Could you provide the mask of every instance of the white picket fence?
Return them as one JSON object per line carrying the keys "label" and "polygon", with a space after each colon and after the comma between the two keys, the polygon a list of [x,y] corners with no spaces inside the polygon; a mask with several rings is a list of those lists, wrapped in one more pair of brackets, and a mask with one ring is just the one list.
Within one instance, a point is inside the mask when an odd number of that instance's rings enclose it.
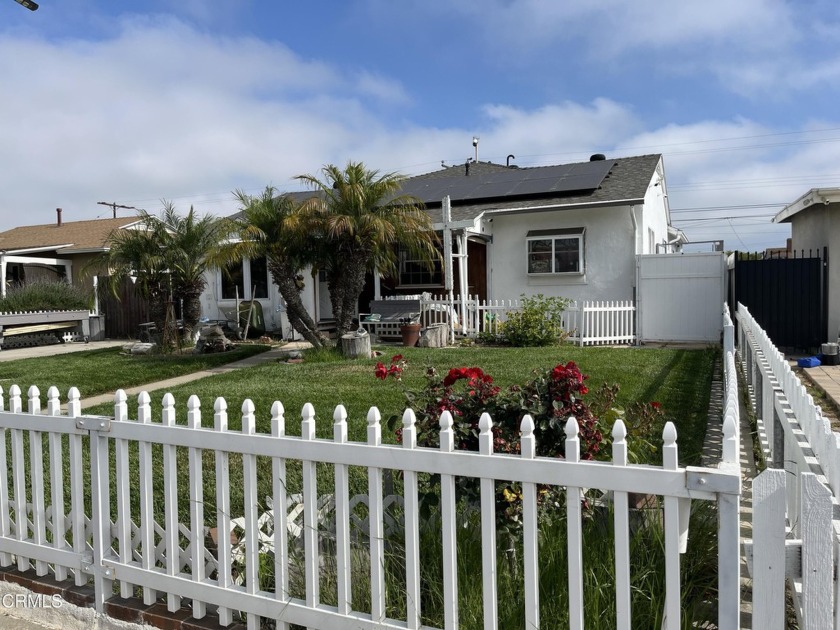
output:
{"label": "white picket fence", "polygon": [[[195,617],[204,618],[208,602],[217,605],[221,625],[228,625],[241,613],[251,628],[258,628],[261,618],[275,619],[279,629],[296,623],[311,628],[420,629],[421,618],[419,474],[439,474],[443,573],[444,628],[458,627],[458,506],[455,495],[456,477],[479,478],[481,491],[482,573],[484,628],[497,628],[498,599],[496,580],[495,480],[513,480],[522,484],[522,587],[525,628],[540,628],[539,558],[547,545],[567,545],[570,628],[583,629],[583,544],[581,504],[584,489],[598,489],[611,496],[614,505],[616,626],[623,630],[634,628],[631,606],[629,493],[664,496],[666,627],[681,628],[680,551],[687,531],[690,500],[716,501],[719,515],[719,628],[736,628],[739,611],[738,499],[740,491],[737,427],[728,402],[724,426],[724,462],[719,469],[679,467],[675,425],[664,427],[663,466],[629,465],[625,424],[614,423],[611,462],[581,462],[577,422],[572,417],[566,425],[565,460],[537,457],[531,416],[523,417],[520,456],[493,453],[492,419],[485,413],[480,420],[480,452],[457,451],[449,412],[441,416],[440,449],[417,447],[414,412],[404,412],[401,445],[382,445],[380,415],[374,406],[367,414],[367,443],[348,442],[348,415],[342,405],[334,409],[334,440],[315,439],[315,409],[307,403],[301,412],[300,437],[287,435],[283,404],[275,402],[271,409],[271,434],[256,434],[255,406],[249,399],[242,404],[241,431],[230,430],[225,399],[215,400],[212,428],[203,428],[199,399],[193,395],[187,403],[186,425],[177,425],[174,397],[165,395],[159,418],[153,421],[149,395],[141,392],[133,420],[124,391],[117,392],[113,417],[82,415],[78,390],[71,388],[65,415],[61,412],[58,391],[50,387],[45,414],[37,387],[29,388],[27,411],[23,412],[19,387],[10,387],[7,411],[0,394],[0,566],[29,570],[82,584],[92,578],[98,611],[109,598],[128,598],[139,588],[147,605],[162,595],[173,613],[188,599]],[[383,469],[398,471],[404,485],[400,529],[403,533],[406,619],[386,617],[385,550],[387,521],[383,475]],[[357,610],[350,595],[354,557],[351,547],[350,466],[367,468],[367,548],[370,608]],[[323,604],[321,594],[323,495],[319,495],[318,467],[329,463],[334,508],[335,606]],[[567,541],[538,540],[537,485],[550,484],[566,495]],[[283,510],[259,517],[258,476],[270,466],[271,504],[289,506],[289,471],[300,471],[302,525]],[[209,562],[205,537],[206,516],[220,531],[214,562]],[[290,551],[289,535],[302,532],[302,553],[297,566]],[[189,522],[179,522],[179,487],[189,498]],[[275,575],[273,592],[260,591],[260,579],[266,569]],[[227,535],[239,514],[242,544],[238,548]],[[202,479],[214,475],[215,497],[204,496]],[[259,562],[268,544],[274,552],[272,567]],[[300,579],[306,593],[292,597],[291,580]],[[163,523],[155,523],[155,505],[164,505]],[[83,461],[89,460],[90,484],[85,487]],[[230,503],[233,488],[243,498],[240,506]]]}
{"label": "white picket fence", "polygon": [[840,581],[836,579],[840,549],[840,521],[833,519],[840,506],[837,499],[840,488],[840,438],[781,353],[743,305],[738,304],[736,315],[739,326],[739,353],[757,418],[759,437],[768,468],[755,479],[753,486],[753,538],[746,547],[753,569],[753,628],[783,627],[784,619],[784,593],[787,580],[794,585],[795,608],[802,629],[840,628]]}
{"label": "white picket fence", "polygon": [[[563,314],[563,328],[570,333],[568,340],[582,346],[588,345],[633,344],[636,340],[636,305],[631,301],[584,301],[573,301]],[[424,322],[431,324],[456,322],[455,331],[466,336],[476,336],[484,333],[495,334],[499,333],[499,324],[507,320],[508,314],[521,308],[520,300],[480,300],[474,296],[467,296],[465,304],[457,297],[450,300],[445,296],[421,296],[420,301]]]}

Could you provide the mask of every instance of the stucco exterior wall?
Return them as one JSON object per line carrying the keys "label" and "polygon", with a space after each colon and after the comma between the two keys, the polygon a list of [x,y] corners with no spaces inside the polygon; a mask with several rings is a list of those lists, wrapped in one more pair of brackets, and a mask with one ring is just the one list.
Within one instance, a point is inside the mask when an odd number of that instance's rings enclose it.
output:
{"label": "stucco exterior wall", "polygon": [[[486,217],[486,221],[492,220],[493,241],[488,250],[489,280],[489,299],[516,299],[522,294],[556,296],[579,300],[632,300],[635,281],[635,243],[633,222],[631,218],[631,205],[618,207],[559,210],[517,214],[497,214]],[[568,228],[584,228],[584,274],[562,274],[528,275],[526,263],[527,251],[526,235],[531,230],[563,229]]]}
{"label": "stucco exterior wall", "polygon": [[[827,247],[829,251],[828,264],[828,341],[835,341],[840,334],[840,217],[838,213],[840,209],[837,204],[826,205],[816,204],[795,214],[791,220],[791,230],[792,250],[817,250],[821,252],[823,247]],[[835,247],[830,246],[834,243]]]}

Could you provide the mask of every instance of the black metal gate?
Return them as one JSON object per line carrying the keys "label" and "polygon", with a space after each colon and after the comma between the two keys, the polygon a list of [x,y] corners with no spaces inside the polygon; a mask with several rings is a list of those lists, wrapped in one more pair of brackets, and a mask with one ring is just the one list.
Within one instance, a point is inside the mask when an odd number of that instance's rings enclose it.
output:
{"label": "black metal gate", "polygon": [[789,257],[763,257],[759,254],[735,253],[733,266],[729,271],[729,302],[733,310],[739,302],[747,307],[752,315],[777,347],[814,351],[824,342],[829,341],[827,290],[828,275],[827,264],[827,247],[821,251],[792,252]]}

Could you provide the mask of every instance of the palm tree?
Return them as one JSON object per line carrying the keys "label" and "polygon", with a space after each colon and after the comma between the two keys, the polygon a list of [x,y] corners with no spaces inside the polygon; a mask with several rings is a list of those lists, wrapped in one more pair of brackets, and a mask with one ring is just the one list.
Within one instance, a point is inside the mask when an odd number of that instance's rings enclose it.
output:
{"label": "palm tree", "polygon": [[416,197],[400,194],[404,177],[394,173],[379,174],[376,170],[367,169],[361,162],[349,162],[343,170],[333,165],[322,167],[322,180],[310,174],[296,177],[318,193],[303,204],[302,222],[307,225],[317,266],[325,271],[339,337],[350,329],[367,272],[390,274],[397,272],[399,251],[408,252],[414,260],[425,261],[431,266],[439,257],[431,220]]}
{"label": "palm tree", "polygon": [[182,300],[182,314],[185,338],[190,338],[199,321],[201,312],[200,297],[207,285],[205,272],[215,266],[215,254],[230,233],[230,224],[208,214],[198,218],[192,206],[186,216],[179,216],[170,202],[164,202],[164,209],[160,218],[152,221],[154,237],[165,251],[164,257],[172,279],[172,295],[174,300]]}
{"label": "palm tree", "polygon": [[103,268],[107,270],[110,289],[116,298],[125,279],[131,278],[139,295],[149,304],[149,316],[159,330],[163,330],[167,303],[170,291],[170,279],[164,253],[154,236],[151,221],[155,218],[141,210],[141,221],[135,228],[114,230],[109,237],[109,250],[98,256],[85,266],[83,272],[87,273],[96,268]]}
{"label": "palm tree", "polygon": [[273,281],[286,304],[286,313],[293,328],[315,347],[321,347],[325,341],[303,303],[301,296],[301,271],[310,263],[312,250],[307,243],[307,234],[301,230],[297,205],[289,196],[279,195],[274,187],[267,186],[260,196],[250,196],[241,191],[234,191],[241,207],[241,215],[236,221],[238,240],[225,247],[222,252],[222,260],[228,262],[248,257],[264,257]]}
{"label": "palm tree", "polygon": [[160,218],[140,210],[140,225],[135,229],[116,229],[110,236],[110,249],[94,262],[106,265],[110,273],[110,284],[114,294],[127,276],[135,278],[138,291],[149,303],[151,317],[159,330],[165,331],[167,303],[181,301],[185,338],[190,338],[200,318],[200,296],[206,287],[205,271],[215,266],[215,252],[227,238],[230,230],[228,222],[206,215],[198,218],[192,206],[186,216],[179,216],[171,203],[165,202]]}

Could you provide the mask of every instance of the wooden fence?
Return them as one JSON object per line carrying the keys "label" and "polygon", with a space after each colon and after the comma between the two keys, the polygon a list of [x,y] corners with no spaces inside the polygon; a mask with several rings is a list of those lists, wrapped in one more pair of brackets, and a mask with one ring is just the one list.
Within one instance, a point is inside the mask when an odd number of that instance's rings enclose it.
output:
{"label": "wooden fence", "polygon": [[840,611],[837,594],[840,583],[836,578],[840,548],[840,521],[833,520],[838,511],[838,490],[840,486],[840,434],[835,432],[787,361],[744,306],[738,303],[736,315],[739,325],[739,355],[757,418],[759,438],[768,467],[755,480],[753,487],[753,539],[745,544],[753,578],[753,628],[783,627],[785,616],[785,583],[789,582],[801,628],[815,629],[840,628]]}
{"label": "wooden fence", "polygon": [[[569,334],[569,341],[582,345],[633,344],[636,340],[636,307],[632,301],[590,301],[584,300],[571,302],[563,314],[563,327]],[[499,333],[501,323],[507,320],[509,314],[522,308],[521,300],[481,300],[473,296],[468,296],[464,305],[459,297],[449,300],[446,296],[421,297],[420,303],[425,323],[456,323],[452,331],[468,336]]]}
{"label": "wooden fence", "polygon": [[[568,547],[568,607],[571,629],[583,629],[584,577],[582,525],[582,500],[585,490],[597,489],[612,499],[615,554],[615,618],[617,629],[633,629],[630,563],[630,493],[663,496],[665,568],[665,614],[668,628],[681,628],[680,553],[691,499],[717,502],[719,519],[719,628],[736,628],[739,608],[738,499],[740,491],[737,427],[729,405],[724,423],[724,462],[719,469],[679,467],[675,425],[669,422],[663,431],[663,466],[629,465],[626,429],[619,419],[613,428],[612,462],[581,461],[577,421],[572,417],[566,425],[565,460],[537,457],[532,418],[522,418],[521,455],[495,454],[491,417],[485,413],[480,420],[479,452],[458,451],[449,412],[441,416],[438,448],[418,448],[414,412],[404,412],[400,445],[382,445],[380,414],[374,406],[367,415],[367,443],[348,442],[348,414],[341,405],[334,410],[333,440],[315,439],[315,409],[307,403],[301,412],[300,437],[287,435],[283,404],[273,403],[269,433],[256,433],[255,405],[248,399],[242,405],[240,430],[230,429],[226,400],[215,400],[212,427],[204,427],[199,399],[192,395],[187,404],[185,424],[177,424],[174,398],[167,393],[158,419],[153,420],[149,394],[141,393],[133,420],[124,391],[117,391],[113,417],[81,414],[78,389],[70,389],[66,415],[61,412],[58,390],[50,388],[44,414],[38,388],[29,388],[27,410],[23,413],[20,388],[11,386],[7,410],[0,395],[0,565],[52,576],[58,581],[93,582],[97,610],[108,600],[131,597],[139,589],[148,605],[161,595],[174,613],[187,598],[197,619],[206,616],[208,602],[217,605],[222,626],[242,614],[251,628],[259,628],[261,618],[275,619],[279,629],[296,623],[310,628],[415,629],[421,628],[421,521],[419,481],[425,474],[439,475],[439,523],[441,535],[443,628],[458,627],[458,525],[457,478],[477,478],[481,501],[480,522],[484,628],[496,628],[499,602],[496,579],[496,479],[521,483],[522,506],[521,591],[524,601],[522,627],[540,628],[539,558],[556,544]],[[359,565],[351,534],[350,472],[356,466],[367,470],[366,553],[369,606],[351,598],[352,568]],[[405,618],[393,620],[386,615],[386,553],[388,517],[397,519],[404,572],[398,590],[405,592]],[[538,539],[538,488],[547,486],[566,496],[566,541]],[[326,605],[321,578],[326,559],[320,530],[326,485],[334,508],[335,535],[330,547],[335,575]],[[282,509],[260,517],[258,479],[268,480],[272,506],[289,506],[290,487],[300,486],[302,520]],[[386,470],[396,471],[402,481],[402,509],[386,511]],[[218,547],[210,553],[206,542],[207,522],[216,526]],[[292,554],[288,536],[302,532],[301,554]],[[260,587],[267,573],[274,577],[270,592]],[[238,544],[225,533],[239,529]],[[203,488],[211,478],[214,497]]]}

